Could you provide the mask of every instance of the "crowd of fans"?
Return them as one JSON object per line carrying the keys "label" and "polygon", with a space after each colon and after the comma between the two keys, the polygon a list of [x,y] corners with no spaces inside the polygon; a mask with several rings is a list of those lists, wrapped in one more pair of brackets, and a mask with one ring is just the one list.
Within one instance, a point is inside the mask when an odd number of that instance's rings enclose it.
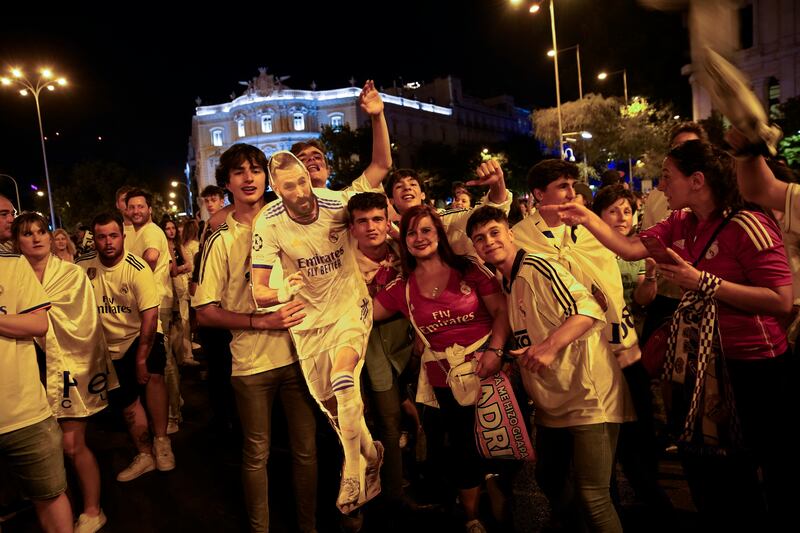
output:
{"label": "crowd of fans", "polygon": [[[154,224],[149,192],[125,186],[118,191],[113,208],[71,236],[34,212],[17,215],[9,200],[0,196],[0,454],[34,506],[44,531],[95,532],[105,525],[98,463],[86,442],[87,420],[110,405],[123,416],[137,453],[116,478],[124,484],[152,471],[180,468],[169,439],[182,425],[181,368],[202,365],[208,373],[212,425],[231,430],[235,418],[242,434],[242,480],[250,530],[269,530],[267,466],[275,402],[283,406],[287,422],[297,529],[317,530],[317,418],[322,412],[340,440],[343,460],[336,504],[343,517],[354,518],[378,495],[394,518],[430,510],[405,483],[414,459],[442,466],[443,503],[453,502],[469,533],[511,529],[511,486],[522,462],[488,457],[476,442],[476,406],[497,375],[509,378],[535,441],[536,479],[549,501],[553,530],[622,531],[616,475],[618,465],[651,518],[653,530],[675,525],[673,507],[658,480],[658,462],[667,448],[678,454],[702,523],[712,530],[739,528],[777,529],[788,522],[798,468],[789,433],[796,356],[793,350],[800,257],[793,234],[800,225],[799,189],[787,167],[754,155],[734,157],[712,145],[699,125],[687,123],[673,129],[658,189],[643,198],[614,170],[605,173],[597,194],[580,181],[576,165],[549,158],[530,168],[526,196],[514,199],[495,160],[481,164],[473,181],[455,184],[449,209],[431,207],[419,176],[413,169],[393,169],[383,103],[370,81],[359,98],[373,125],[373,155],[364,173],[342,192],[325,189],[330,171],[323,147],[316,141],[299,143],[268,158],[256,147],[236,143],[221,156],[214,185],[201,191],[207,220],[165,218]],[[66,495],[65,455],[80,484],[78,520]],[[480,497],[484,486],[492,499],[491,516],[481,515]],[[745,141],[732,130],[729,150],[742,155]]]}

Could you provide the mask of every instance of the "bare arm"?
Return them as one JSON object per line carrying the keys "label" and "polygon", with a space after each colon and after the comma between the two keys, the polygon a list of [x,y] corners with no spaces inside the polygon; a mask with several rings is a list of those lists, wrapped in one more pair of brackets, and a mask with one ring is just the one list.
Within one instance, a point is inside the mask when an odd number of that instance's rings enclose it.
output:
{"label": "bare arm", "polygon": [[373,298],[373,321],[381,321],[386,320],[390,318],[396,314],[396,312],[387,310],[378,300],[377,298]]}
{"label": "bare arm", "polygon": [[155,335],[157,330],[158,312],[158,307],[154,307],[141,312],[141,321],[139,342],[136,353],[136,369],[137,379],[140,384],[146,384],[149,380],[150,374],[147,370],[146,363],[155,341]]}
{"label": "bare arm", "polygon": [[196,309],[198,322],[200,326],[236,330],[252,329],[257,330],[273,329],[277,330],[287,329],[301,323],[306,314],[302,312],[304,304],[298,301],[291,301],[275,313],[255,314],[236,313],[222,308],[214,304],[205,305]]}
{"label": "bare arm", "polygon": [[46,308],[28,313],[18,314],[0,314],[0,336],[16,339],[28,339],[43,336],[47,333],[49,327]]}
{"label": "bare arm", "polygon": [[372,157],[369,165],[363,173],[373,188],[379,187],[392,165],[391,148],[388,127],[384,113],[384,105],[378,92],[375,88],[373,80],[368,80],[360,96],[360,104],[363,110],[370,115],[372,131]]}
{"label": "bare arm", "polygon": [[[792,309],[792,285],[777,287],[753,287],[722,280],[715,297],[719,300],[745,312],[777,316],[788,315]],[[701,272],[685,261],[672,250],[667,248],[667,252],[679,263],[673,265],[659,264],[658,268],[663,271],[668,278],[682,288],[688,290],[697,290],[700,280]]]}
{"label": "bare arm", "polygon": [[160,253],[157,249],[153,248],[148,248],[144,253],[142,258],[147,262],[153,272],[155,271],[159,257],[160,257]]}
{"label": "bare arm", "polygon": [[170,277],[177,277],[180,273],[176,262],[173,248],[170,245],[169,249],[171,260],[169,266]]}
{"label": "bare arm", "polygon": [[515,355],[520,356],[520,364],[529,370],[535,372],[544,369],[556,359],[560,351],[583,336],[595,324],[595,318],[583,315],[577,314],[569,317],[558,327],[540,344],[511,351]]}
{"label": "bare arm", "polygon": [[574,203],[566,203],[568,204],[543,206],[537,208],[542,212],[557,212],[563,222],[569,225],[581,224],[589,231],[606,247],[622,258],[629,261],[644,259],[650,255],[638,236],[623,236],[612,228],[593,212],[584,206]]}
{"label": "bare arm", "polygon": [[[492,331],[489,341],[488,348],[497,349],[503,348],[510,332],[510,328],[507,307],[506,299],[502,293],[498,293],[485,296],[482,296],[482,301],[493,318]],[[495,373],[499,370],[502,360],[494,351],[487,350],[482,353],[479,360],[477,371],[480,377],[486,377]]]}
{"label": "bare arm", "polygon": [[656,266],[655,261],[650,258],[646,259],[646,271],[644,276],[639,276],[638,283],[633,295],[634,301],[641,306],[647,306],[654,300],[657,293]]}
{"label": "bare arm", "polygon": [[[744,199],[757,204],[765,208],[784,211],[788,184],[777,179],[767,165],[765,160],[761,155],[743,158],[737,158],[736,163],[737,182],[741,193]],[[750,144],[744,135],[735,128],[731,128],[724,138],[736,151],[741,151]]]}

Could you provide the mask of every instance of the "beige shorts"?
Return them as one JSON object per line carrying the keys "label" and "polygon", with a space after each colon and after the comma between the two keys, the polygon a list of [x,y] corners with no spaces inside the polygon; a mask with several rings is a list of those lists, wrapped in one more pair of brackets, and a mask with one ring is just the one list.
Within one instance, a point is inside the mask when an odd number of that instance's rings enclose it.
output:
{"label": "beige shorts", "polygon": [[[358,336],[352,336],[352,330],[347,337],[343,332],[341,336],[336,335],[339,340],[335,345],[326,344],[328,348],[316,351],[316,355],[300,359],[300,365],[312,396],[319,403],[325,402],[334,396],[331,384],[331,375],[336,356],[342,348],[349,347],[358,354],[359,359],[354,372],[356,387],[359,383],[359,377],[363,362],[369,335],[369,331]],[[299,354],[301,345],[310,346],[316,346],[318,339],[304,337],[312,337],[314,333],[321,330],[314,330],[298,335],[293,335]],[[336,334],[336,331],[327,331],[327,335]],[[333,330],[336,325],[327,328]]]}

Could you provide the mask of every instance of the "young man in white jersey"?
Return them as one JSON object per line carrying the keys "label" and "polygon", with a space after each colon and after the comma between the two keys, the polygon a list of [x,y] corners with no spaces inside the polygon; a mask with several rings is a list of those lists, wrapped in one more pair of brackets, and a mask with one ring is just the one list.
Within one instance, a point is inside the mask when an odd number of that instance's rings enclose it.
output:
{"label": "young man in white jersey", "polygon": [[[126,195],[127,212],[134,229],[133,240],[126,244],[126,249],[143,259],[153,272],[157,286],[161,292],[161,303],[159,307],[159,332],[163,333],[167,357],[164,386],[162,391],[159,384],[153,393],[162,396],[166,420],[171,433],[177,432],[181,417],[180,375],[175,357],[171,349],[168,336],[171,326],[173,299],[172,280],[170,276],[171,255],[168,242],[164,233],[158,225],[152,222],[152,196],[146,191],[139,189],[132,189]],[[154,424],[161,425],[162,413],[153,413]],[[159,402],[158,412],[163,403]],[[161,380],[156,379],[156,384]],[[131,235],[127,232],[126,237]]]}
{"label": "young man in white jersey", "polygon": [[9,199],[0,194],[0,251],[9,253],[13,252],[13,247],[11,227],[16,215],[16,209]]}
{"label": "young man in white jersey", "polygon": [[[166,355],[163,333],[159,329],[158,310],[162,297],[151,270],[141,257],[125,250],[122,218],[116,214],[101,214],[94,219],[91,228],[95,237],[96,251],[79,258],[77,262],[85,270],[94,290],[95,298],[108,347],[120,384],[119,388],[109,393],[110,402],[121,407],[130,433],[138,452],[132,463],[117,475],[117,481],[127,482],[155,469],[166,472],[175,468],[175,461],[169,438],[166,434],[166,398],[164,382]],[[147,408],[147,413],[139,399],[144,392]],[[151,435],[147,425],[152,425],[154,435],[151,446]]]}
{"label": "young man in white jersey", "polygon": [[71,506],[65,492],[67,485],[63,458],[62,433],[53,415],[40,379],[33,338],[45,335],[48,329],[47,311],[50,307],[50,301],[26,259],[19,255],[0,251],[0,380],[0,462],[9,467],[10,472],[18,481],[24,495],[32,500],[42,529],[46,532],[68,533],[73,531]]}
{"label": "young man in white jersey", "polygon": [[217,231],[210,236],[204,246],[198,289],[193,299],[199,325],[232,330],[233,339],[229,346],[233,357],[232,381],[243,432],[242,473],[245,502],[252,532],[264,532],[269,530],[267,463],[270,448],[272,411],[276,396],[280,396],[288,424],[294,488],[299,530],[303,532],[315,531],[317,472],[315,437],[316,425],[313,401],[310,396],[287,329],[301,322],[304,317],[303,304],[298,301],[289,302],[276,312],[258,313],[249,286],[252,227],[253,218],[264,205],[267,160],[259,148],[244,144],[235,144],[223,153],[216,171],[217,183],[227,188],[234,198],[234,209]]}
{"label": "young man in white jersey", "polygon": [[528,185],[534,198],[536,209],[532,210],[530,215],[514,226],[514,237],[516,246],[529,252],[543,255],[559,262],[583,285],[590,290],[606,314],[606,324],[604,335],[615,353],[622,368],[626,367],[641,359],[641,354],[632,316],[624,301],[622,282],[615,254],[602,245],[589,231],[580,226],[567,227],[556,213],[538,209],[544,206],[559,205],[573,201],[576,194],[573,187],[579,175],[577,165],[561,160],[551,159],[538,162],[528,171]]}
{"label": "young man in white jersey", "polygon": [[[348,188],[358,192],[367,192],[375,189],[373,183],[382,181],[390,169],[392,164],[391,149],[388,129],[382,106],[379,111],[365,108],[362,98],[362,109],[370,116],[372,132],[372,157],[369,165],[364,171]],[[325,155],[325,148],[319,140],[314,139],[293,144],[290,150],[304,165],[308,171],[312,182],[312,186],[316,188],[327,188],[330,175],[330,167]],[[367,80],[361,95],[367,94],[373,100],[381,101],[372,80]]]}
{"label": "young man in white jersey", "polygon": [[[503,287],[508,301],[509,321],[517,343],[521,348],[510,353],[518,356],[525,388],[536,407],[537,439],[537,480],[549,499],[554,513],[568,530],[588,527],[593,531],[623,531],[610,496],[610,485],[617,439],[621,423],[633,417],[625,381],[609,345],[600,337],[605,314],[587,288],[583,286],[558,262],[540,254],[528,254],[514,244],[506,215],[501,210],[482,206],[471,215],[467,229],[481,259],[496,266],[503,276]],[[581,525],[582,516],[589,523]]]}

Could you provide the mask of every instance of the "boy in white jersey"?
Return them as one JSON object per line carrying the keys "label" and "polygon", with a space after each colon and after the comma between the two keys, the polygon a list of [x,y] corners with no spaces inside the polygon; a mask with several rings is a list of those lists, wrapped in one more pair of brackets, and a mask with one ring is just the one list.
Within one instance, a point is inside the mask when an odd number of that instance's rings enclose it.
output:
{"label": "boy in white jersey", "polygon": [[[252,262],[253,293],[258,306],[265,307],[287,301],[294,293],[305,305],[306,318],[290,330],[312,395],[337,427],[344,448],[345,464],[337,505],[343,513],[348,513],[376,495],[380,490],[379,470],[382,458],[382,446],[374,444],[365,423],[358,382],[372,321],[371,302],[355,260],[354,247],[348,235],[346,204],[350,193],[311,188],[310,175],[301,162],[289,152],[277,152],[269,161],[270,184],[280,199],[267,205],[257,216],[254,224]],[[269,282],[271,270],[278,260],[287,276],[285,285],[277,290]],[[365,487],[362,483],[366,467]]]}
{"label": "boy in white jersey", "polygon": [[513,245],[513,235],[504,212],[491,207],[483,207],[473,213],[468,223],[467,230],[481,259],[496,266],[503,276],[503,287],[507,297],[510,325],[520,349],[510,352],[518,356],[525,388],[536,407],[537,439],[537,480],[549,498],[554,512],[568,528],[582,526],[572,522],[584,515],[592,531],[623,531],[610,497],[610,484],[619,427],[622,422],[633,419],[632,407],[621,371],[608,344],[600,337],[605,315],[590,292],[557,262],[540,254],[529,254]]}
{"label": "boy in white jersey", "polygon": [[230,347],[232,358],[232,381],[243,431],[242,478],[246,505],[252,532],[268,531],[269,522],[267,468],[271,436],[272,410],[276,397],[280,396],[287,422],[292,459],[294,488],[299,530],[303,532],[315,531],[317,472],[315,437],[316,425],[314,406],[286,328],[296,325],[304,318],[303,305],[299,300],[288,303],[274,313],[258,313],[250,291],[251,223],[264,204],[266,157],[257,147],[236,143],[222,155],[216,171],[217,182],[227,188],[234,198],[234,211],[228,214],[227,219],[205,242],[198,287],[193,299],[199,324],[208,327],[230,329],[234,335]]}
{"label": "boy in white jersey", "polygon": [[[110,401],[122,407],[127,425],[138,451],[132,463],[116,477],[118,481],[128,481],[153,470],[168,471],[174,469],[175,463],[170,441],[166,434],[167,416],[164,376],[166,357],[163,335],[158,318],[158,309],[162,296],[156,285],[152,272],[142,258],[124,250],[124,232],[122,218],[117,214],[101,214],[94,219],[91,228],[95,236],[96,251],[81,257],[77,262],[85,270],[94,290],[95,298],[108,347],[120,384],[119,388],[109,393]],[[145,390],[147,413],[139,400]],[[155,436],[152,447],[148,421],[151,425]]]}

